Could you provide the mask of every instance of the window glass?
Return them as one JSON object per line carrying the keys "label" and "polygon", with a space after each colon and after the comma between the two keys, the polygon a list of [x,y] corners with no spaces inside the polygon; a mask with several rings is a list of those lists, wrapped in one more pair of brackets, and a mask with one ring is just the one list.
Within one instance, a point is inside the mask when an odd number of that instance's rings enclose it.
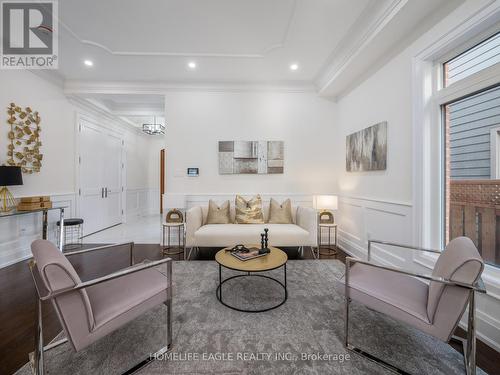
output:
{"label": "window glass", "polygon": [[484,69],[494,65],[500,63],[500,33],[497,33],[484,41],[457,56],[443,64],[444,84],[445,87],[450,85],[460,80]]}
{"label": "window glass", "polygon": [[481,92],[473,94],[461,99],[443,106],[443,112],[445,130],[446,170],[446,237],[450,240],[459,236],[466,236],[472,239],[486,262],[493,265],[500,265],[500,99],[500,85]]}

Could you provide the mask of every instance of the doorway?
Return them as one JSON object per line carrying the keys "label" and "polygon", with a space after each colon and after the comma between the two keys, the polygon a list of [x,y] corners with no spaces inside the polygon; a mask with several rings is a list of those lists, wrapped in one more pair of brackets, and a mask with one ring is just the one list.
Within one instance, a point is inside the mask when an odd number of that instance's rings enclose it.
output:
{"label": "doorway", "polygon": [[124,142],[119,135],[105,128],[86,119],[80,118],[78,125],[79,148],[78,165],[78,180],[79,184],[78,199],[79,216],[85,220],[85,235],[90,234],[121,223],[123,214],[122,200],[123,188],[123,152]]}

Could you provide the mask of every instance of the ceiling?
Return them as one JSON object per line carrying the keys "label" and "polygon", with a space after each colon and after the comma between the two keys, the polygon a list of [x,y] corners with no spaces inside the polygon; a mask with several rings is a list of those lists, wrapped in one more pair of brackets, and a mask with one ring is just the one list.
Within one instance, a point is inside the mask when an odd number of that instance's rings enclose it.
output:
{"label": "ceiling", "polygon": [[[85,0],[65,0],[60,2],[61,38],[60,72],[67,79],[152,81],[259,81],[311,81],[322,65],[370,0],[166,0]],[[86,58],[92,59],[95,64],[92,70],[86,69],[82,62]],[[187,62],[193,60],[197,62],[197,71],[187,70]],[[289,71],[289,65],[296,61],[300,63],[300,69],[294,72]]]}
{"label": "ceiling", "polygon": [[[419,28],[423,31],[460,4],[461,0],[143,0],[65,0],[59,2],[59,76],[66,82],[67,92],[75,94],[103,92],[91,89],[105,82],[128,82],[150,87],[154,85],[219,84],[285,85],[310,88],[325,96],[336,96],[347,90],[352,82],[395,46],[401,47],[403,41]],[[82,62],[87,59],[92,61],[94,66],[88,67]],[[188,69],[188,62],[196,62],[196,69]],[[293,71],[288,67],[295,62],[299,68]],[[363,56],[362,62],[356,56]],[[109,104],[120,106],[119,102]]]}
{"label": "ceiling", "polygon": [[141,128],[144,123],[165,123],[165,112],[164,95],[134,94],[86,94],[84,95],[79,95],[79,99],[84,101],[106,112],[128,124],[136,128]]}

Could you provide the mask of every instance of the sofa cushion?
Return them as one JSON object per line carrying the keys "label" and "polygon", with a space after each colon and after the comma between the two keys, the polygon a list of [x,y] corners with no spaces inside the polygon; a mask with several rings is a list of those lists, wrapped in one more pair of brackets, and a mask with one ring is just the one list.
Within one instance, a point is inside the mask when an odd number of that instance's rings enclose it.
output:
{"label": "sofa cushion", "polygon": [[209,202],[207,218],[207,224],[227,224],[231,223],[230,212],[230,205],[229,200],[225,201],[222,205],[218,206],[214,201],[210,200]]}
{"label": "sofa cushion", "polygon": [[237,244],[255,244],[260,246],[261,235],[266,227],[269,229],[268,235],[270,246],[296,246],[299,244],[307,243],[309,238],[309,232],[294,224],[209,224],[201,227],[194,233],[194,235],[197,246],[208,247],[226,247],[233,246]]}
{"label": "sofa cushion", "polygon": [[[268,201],[263,201],[262,209],[263,213],[264,222],[268,222],[269,214],[269,206]],[[202,212],[202,223],[207,225],[208,209],[208,204],[200,205]],[[237,223],[235,218],[236,214],[235,205],[231,203],[230,208],[230,223]],[[297,225],[296,219],[298,206],[294,206],[292,201],[292,222]],[[216,204],[217,203],[223,204],[224,200],[215,200]]]}
{"label": "sofa cushion", "polygon": [[264,223],[264,218],[262,210],[262,198],[258,195],[248,200],[239,195],[236,195],[235,203],[236,213],[236,223],[241,224],[257,224]]}
{"label": "sofa cushion", "polygon": [[282,204],[278,203],[275,199],[271,198],[270,202],[269,217],[268,223],[279,224],[293,224],[292,212],[291,207],[291,203],[290,199],[286,199]]}

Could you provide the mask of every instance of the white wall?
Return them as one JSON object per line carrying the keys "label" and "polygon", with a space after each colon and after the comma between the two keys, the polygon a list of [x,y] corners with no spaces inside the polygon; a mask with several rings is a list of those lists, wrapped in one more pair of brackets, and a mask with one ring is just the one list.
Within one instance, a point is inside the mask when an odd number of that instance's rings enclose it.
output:
{"label": "white wall", "polygon": [[[0,125],[0,164],[4,164],[7,159],[8,131],[6,110],[9,104],[13,102],[22,107],[30,106],[34,110],[39,111],[41,118],[41,139],[42,143],[41,152],[43,156],[41,172],[29,175],[23,174],[24,185],[9,187],[14,196],[45,195],[50,195],[55,206],[67,206],[67,215],[74,215],[75,199],[75,175],[74,164],[75,144],[74,140],[75,120],[74,108],[68,101],[64,95],[61,88],[27,71],[19,70],[0,70],[0,104],[2,121]],[[19,260],[28,255],[31,241],[41,236],[41,214],[34,214],[11,218],[0,218],[0,267]],[[50,212],[49,217],[50,224],[49,231],[49,239],[55,240],[54,234],[55,222],[58,217],[56,212]]]}
{"label": "white wall", "polygon": [[125,144],[127,164],[126,200],[127,214],[127,220],[141,215],[159,212],[159,176],[160,172],[159,159],[160,150],[165,147],[165,139],[161,136],[151,136],[143,134],[129,134],[125,139]]}
{"label": "white wall", "polygon": [[164,146],[164,137],[160,136],[153,136],[127,133],[125,138],[125,142],[127,165],[127,186],[129,189],[146,188],[158,188],[159,184],[158,180],[159,172],[159,152]]}
{"label": "white wall", "polygon": [[[395,58],[348,95],[338,102],[338,121],[336,125],[336,130],[339,136],[336,138],[339,142],[335,148],[336,162],[335,161],[338,188],[342,195],[406,203],[411,203],[412,197],[412,107],[411,92],[411,56],[408,49]],[[346,136],[367,127],[383,121],[388,121],[388,148],[387,169],[383,171],[369,172],[347,172],[345,166]]]}
{"label": "white wall", "polygon": [[[440,38],[444,37],[455,27],[468,20],[485,2],[468,1],[460,7],[350,92],[338,101],[337,143],[335,149],[335,173],[338,177],[336,190],[340,196],[338,217],[339,227],[339,241],[342,248],[356,256],[365,257],[368,238],[372,238],[405,243],[412,243],[415,224],[412,222],[413,214],[413,188],[412,175],[416,162],[413,158],[413,103],[419,99],[414,96],[413,78],[415,74],[413,60],[419,53]],[[345,172],[345,139],[347,135],[382,121],[388,121],[388,158],[386,171],[354,173]],[[490,295],[485,297],[480,295],[477,309],[478,331],[480,338],[500,351],[500,300],[497,293],[500,283],[499,279],[494,279],[489,272],[484,276]],[[411,252],[380,247],[375,247],[374,258],[394,266],[401,266],[411,269],[416,269],[429,274],[431,270],[418,261]],[[430,159],[440,162],[435,155],[439,155],[438,144],[434,136],[429,148],[433,154]],[[434,190],[440,189],[440,182],[433,171],[431,178]],[[436,223],[432,225],[435,229],[439,228],[437,215],[433,215]]]}
{"label": "white wall", "polygon": [[23,108],[29,106],[34,110],[39,111],[41,118],[41,139],[42,143],[41,152],[43,156],[41,172],[30,175],[23,174],[24,185],[20,187],[14,187],[10,189],[14,195],[33,195],[71,193],[75,190],[74,160],[75,144],[74,140],[75,120],[73,107],[68,101],[64,95],[61,88],[27,71],[21,70],[0,70],[0,104],[2,120],[0,130],[0,164],[6,163],[7,157],[7,147],[8,141],[7,134],[9,130],[7,122],[7,107],[12,101]]}
{"label": "white wall", "polygon": [[[335,104],[311,93],[220,92],[176,92],[165,94],[167,131],[166,136],[167,169],[166,174],[167,178],[166,189],[168,193],[202,194],[221,193],[302,193],[331,192],[335,185],[333,141],[337,135],[334,127],[335,117]],[[284,140],[285,149],[284,174],[268,175],[218,175],[218,144],[219,140]],[[200,167],[200,177],[186,177],[186,170],[189,167]]]}
{"label": "white wall", "polygon": [[[131,206],[131,211],[137,213],[151,212],[153,206],[158,206],[158,187],[154,177],[159,171],[158,163],[155,164],[151,156],[164,146],[162,139],[154,139],[125,128],[120,124],[109,119],[103,120],[99,115],[77,107],[67,99],[61,87],[25,70],[0,70],[0,107],[2,111],[0,130],[0,165],[7,161],[8,130],[6,109],[12,101],[22,107],[30,106],[34,110],[39,111],[41,118],[41,152],[43,156],[41,172],[32,174],[23,174],[24,186],[14,186],[9,188],[16,197],[36,195],[49,195],[55,206],[66,206],[66,217],[76,216],[76,140],[75,135],[77,112],[95,118],[105,126],[110,126],[123,136],[129,165],[127,172],[127,182],[133,190],[131,194],[146,196],[146,199],[138,199],[135,206]],[[0,268],[29,256],[30,243],[41,236],[41,213],[10,218],[0,218]],[[55,241],[55,223],[58,218],[58,212],[50,212],[49,217],[49,225],[48,238]]]}

